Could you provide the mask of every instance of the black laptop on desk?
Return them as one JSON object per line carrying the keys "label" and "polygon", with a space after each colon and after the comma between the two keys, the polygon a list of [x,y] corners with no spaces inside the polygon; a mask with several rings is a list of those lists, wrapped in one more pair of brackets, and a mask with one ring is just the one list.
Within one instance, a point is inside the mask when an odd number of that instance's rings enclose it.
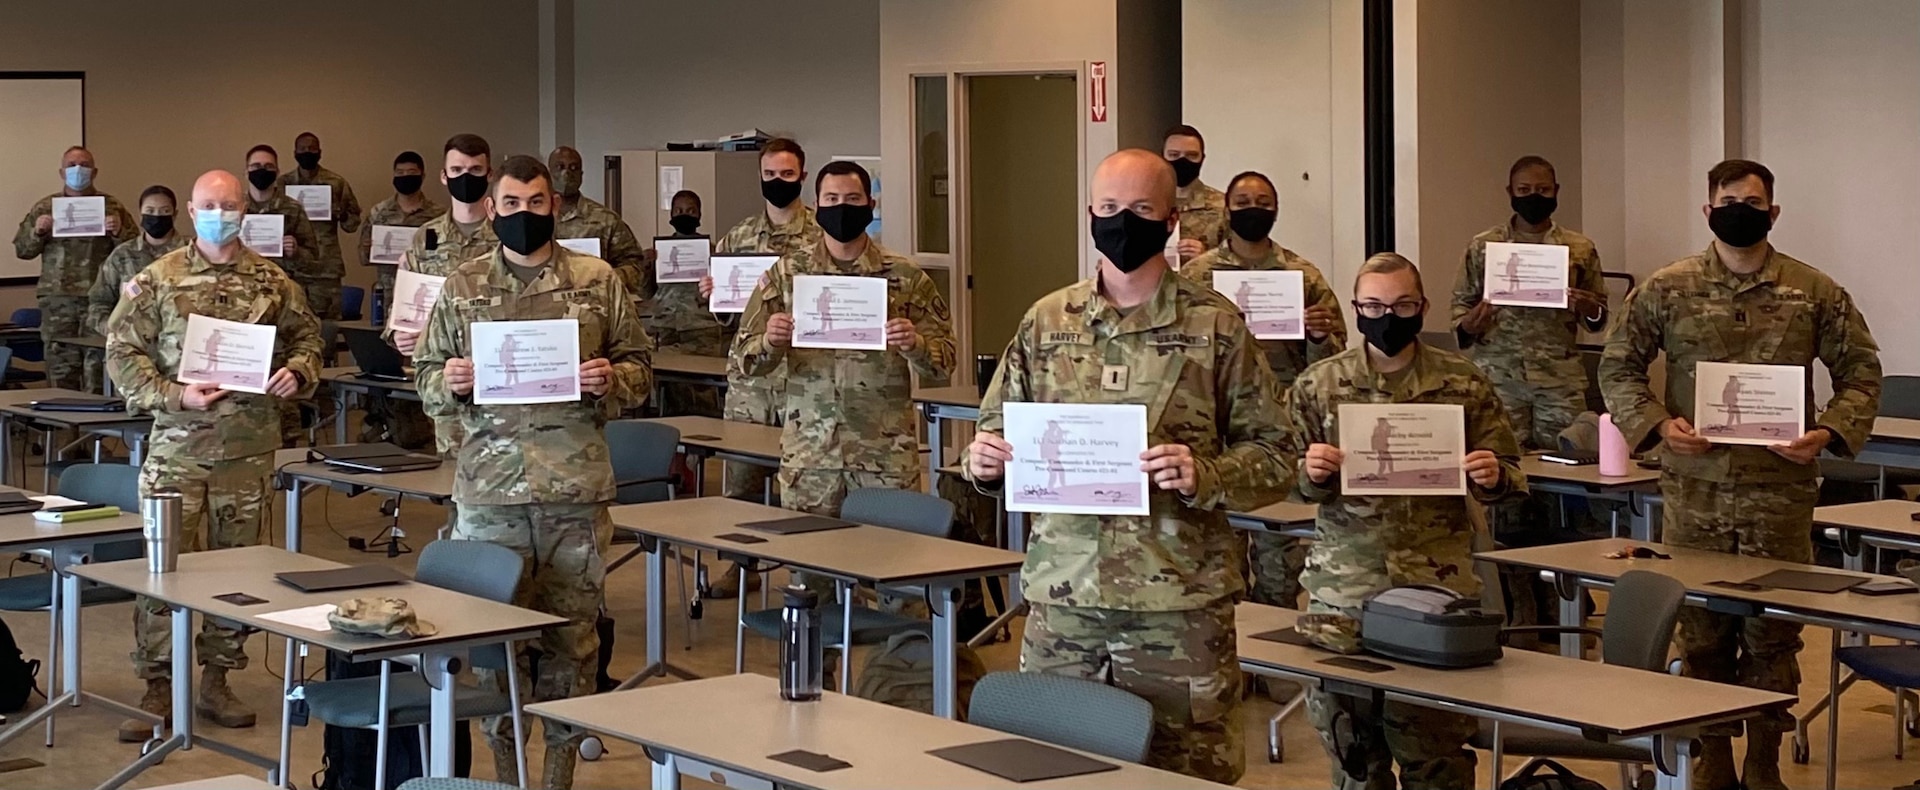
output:
{"label": "black laptop on desk", "polygon": [[339,328],[348,346],[351,355],[360,371],[359,377],[366,379],[395,382],[409,382],[413,377],[406,371],[404,357],[381,337],[381,329],[349,326]]}
{"label": "black laptop on desk", "polygon": [[309,461],[337,467],[375,473],[391,473],[434,469],[441,465],[441,459],[435,456],[411,452],[390,443],[371,443],[327,446],[311,448],[308,453]]}

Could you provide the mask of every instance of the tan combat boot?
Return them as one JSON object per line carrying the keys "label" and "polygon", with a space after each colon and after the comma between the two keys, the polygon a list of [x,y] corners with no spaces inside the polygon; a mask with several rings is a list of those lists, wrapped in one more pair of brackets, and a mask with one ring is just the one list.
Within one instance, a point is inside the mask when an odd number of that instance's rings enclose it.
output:
{"label": "tan combat boot", "polygon": [[1742,783],[1746,790],[1789,790],[1782,778],[1779,765],[1782,733],[1771,731],[1761,731],[1749,724],[1747,741],[1742,773]]}
{"label": "tan combat boot", "polygon": [[516,753],[511,747],[493,750],[493,757],[496,773],[496,780],[502,784],[518,786],[520,782]]}
{"label": "tan combat boot", "polygon": [[1739,787],[1739,778],[1735,773],[1733,761],[1731,737],[1727,736],[1700,736],[1702,747],[1699,757],[1694,761],[1691,774],[1691,787],[1695,790],[1734,790]]}
{"label": "tan combat boot", "polygon": [[[161,717],[160,727],[163,733],[170,722],[172,694],[170,679],[164,678],[151,678],[146,681],[147,689],[138,706],[143,711]],[[118,741],[125,743],[143,743],[153,737],[155,725],[143,719],[129,718],[118,727]]]}
{"label": "tan combat boot", "polygon": [[548,746],[545,752],[542,785],[547,790],[572,790],[574,776],[575,762],[578,752],[578,746]]}
{"label": "tan combat boot", "polygon": [[227,668],[208,665],[203,668],[197,701],[195,707],[197,713],[223,727],[233,729],[254,727],[256,722],[256,714],[245,706],[233,693],[227,683]]}
{"label": "tan combat boot", "polygon": [[[740,567],[738,563],[728,563],[723,571],[716,576],[710,577],[708,593],[710,598],[717,600],[725,600],[734,598],[739,594],[740,578]],[[754,573],[748,575],[748,590],[754,592],[760,591],[762,584],[762,574]]]}

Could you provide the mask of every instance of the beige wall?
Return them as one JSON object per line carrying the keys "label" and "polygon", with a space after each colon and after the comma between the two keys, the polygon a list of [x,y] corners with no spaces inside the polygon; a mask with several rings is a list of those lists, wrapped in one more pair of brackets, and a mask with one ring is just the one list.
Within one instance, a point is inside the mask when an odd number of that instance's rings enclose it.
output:
{"label": "beige wall", "polygon": [[[8,3],[0,32],[0,70],[73,70],[86,72],[87,141],[99,160],[101,188],[130,201],[149,184],[164,183],[184,193],[198,174],[213,167],[241,170],[246,149],[261,141],[275,146],[290,170],[293,136],[310,129],[322,138],[325,165],[348,178],[365,208],[390,195],[391,160],[399,151],[412,148],[434,163],[447,136],[464,130],[485,135],[498,151],[527,151],[534,145],[537,109],[533,4],[514,0],[463,0],[460,14],[449,14],[439,4],[385,3],[374,13],[361,3],[264,3],[235,0],[159,3],[136,0],[37,0]],[[349,283],[370,284],[371,269],[357,264],[357,238],[347,237]],[[58,189],[57,162],[49,162],[45,172],[25,174]],[[444,203],[445,190],[434,182],[429,192]]]}

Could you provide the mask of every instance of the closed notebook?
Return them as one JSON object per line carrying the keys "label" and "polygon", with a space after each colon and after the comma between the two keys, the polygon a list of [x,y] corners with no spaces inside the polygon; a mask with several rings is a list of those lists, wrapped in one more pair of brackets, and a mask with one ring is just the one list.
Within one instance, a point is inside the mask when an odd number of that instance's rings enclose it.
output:
{"label": "closed notebook", "polygon": [[781,535],[790,535],[854,527],[854,523],[827,517],[809,515],[789,518],[742,523],[736,526],[747,529]]}
{"label": "closed notebook", "polygon": [[1022,783],[1119,770],[1119,765],[1090,758],[1067,750],[1028,740],[1011,738],[932,750],[928,754],[1012,781]]}
{"label": "closed notebook", "polygon": [[411,580],[406,574],[387,566],[369,565],[316,571],[284,572],[275,575],[276,579],[295,588],[308,593],[378,586],[401,583]]}

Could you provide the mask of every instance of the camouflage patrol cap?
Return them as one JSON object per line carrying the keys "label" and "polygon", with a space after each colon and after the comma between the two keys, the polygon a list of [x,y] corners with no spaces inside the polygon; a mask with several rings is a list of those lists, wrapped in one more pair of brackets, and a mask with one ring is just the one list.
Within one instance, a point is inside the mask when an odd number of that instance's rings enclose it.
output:
{"label": "camouflage patrol cap", "polygon": [[430,623],[419,619],[407,600],[387,597],[354,598],[337,605],[336,610],[328,616],[329,623],[337,631],[351,634],[384,637],[421,637],[437,635],[437,628]]}

